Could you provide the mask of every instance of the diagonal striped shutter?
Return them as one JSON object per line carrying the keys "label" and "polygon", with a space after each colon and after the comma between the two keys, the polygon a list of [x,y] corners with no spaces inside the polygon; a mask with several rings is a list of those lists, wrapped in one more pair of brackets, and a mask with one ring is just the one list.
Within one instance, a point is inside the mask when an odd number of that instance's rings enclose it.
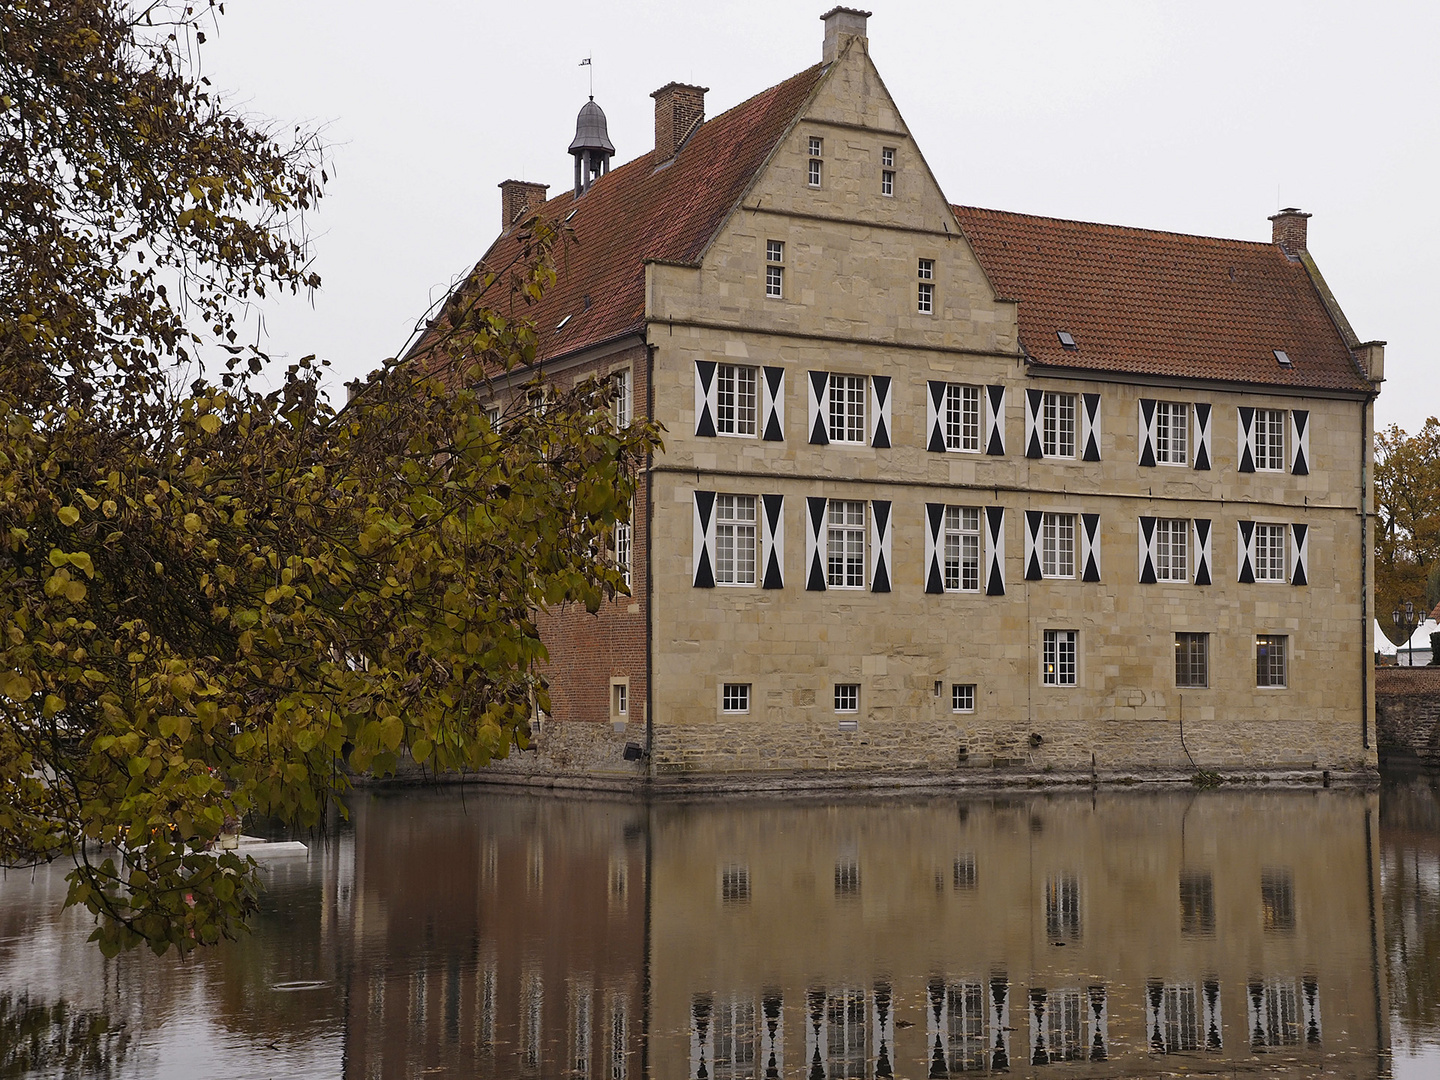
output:
{"label": "diagonal striped shutter", "polygon": [[1291,444],[1292,452],[1291,473],[1297,475],[1309,475],[1309,410],[1292,410],[1290,414],[1291,420]]}
{"label": "diagonal striped shutter", "polygon": [[985,386],[985,454],[993,456],[1002,456],[1006,453],[1004,431],[1005,405],[1005,386]]}
{"label": "diagonal striped shutter", "polygon": [[1026,389],[1025,457],[1034,459],[1043,458],[1041,411],[1043,400],[1043,392],[1036,389]]}
{"label": "diagonal striped shutter", "polygon": [[1099,461],[1101,457],[1100,447],[1102,442],[1101,419],[1101,395],[1097,393],[1085,393],[1081,395],[1082,413],[1082,428],[1081,432],[1083,449],[1082,460],[1089,461]]}
{"label": "diagonal striped shutter", "polygon": [[1254,407],[1240,406],[1238,410],[1238,423],[1237,444],[1239,455],[1238,471],[1245,473],[1255,473]]}
{"label": "diagonal striped shutter", "polygon": [[870,378],[870,419],[871,427],[870,436],[871,446],[877,448],[891,448],[891,377],[877,375]]}
{"label": "diagonal striped shutter", "polygon": [[829,409],[829,373],[821,371],[810,371],[808,382],[809,416],[809,443],[819,445],[826,445],[830,442],[828,431]]}
{"label": "diagonal striped shutter", "polygon": [[1194,559],[1194,584],[1204,586],[1212,584],[1211,523],[1210,519],[1193,519],[1192,524],[1192,537],[1195,554]]}
{"label": "diagonal striped shutter", "polygon": [[1291,524],[1291,581],[1294,586],[1303,586],[1308,584],[1308,525],[1299,523]]}
{"label": "diagonal striped shutter", "polygon": [[716,435],[715,417],[716,401],[716,362],[696,360],[695,365],[695,436],[712,437]]}
{"label": "diagonal striped shutter", "polygon": [[1081,542],[1082,580],[1086,582],[1100,582],[1101,548],[1098,513],[1083,513],[1079,515],[1081,526]]}
{"label": "diagonal striped shutter", "polygon": [[1153,584],[1157,582],[1156,563],[1156,517],[1140,516],[1139,521],[1139,542],[1138,546],[1139,568],[1139,575],[1138,579],[1141,584]]}
{"label": "diagonal striped shutter", "polygon": [[1026,580],[1041,580],[1043,576],[1040,555],[1040,534],[1043,516],[1042,511],[1025,510],[1024,560],[1025,571],[1024,576]]}
{"label": "diagonal striped shutter", "polygon": [[699,588],[713,588],[715,584],[714,568],[715,560],[715,539],[716,535],[714,515],[715,491],[698,491],[693,492],[694,508],[692,541],[693,571],[693,586]]}
{"label": "diagonal striped shutter", "polygon": [[762,588],[767,589],[782,589],[784,585],[784,532],[783,495],[771,494],[761,496],[762,520],[761,550],[762,564]]}
{"label": "diagonal striped shutter", "polygon": [[891,592],[891,500],[873,500],[871,506],[871,592],[886,593]]}
{"label": "diagonal striped shutter", "polygon": [[1209,403],[1196,402],[1193,409],[1194,448],[1194,469],[1202,471],[1211,470],[1211,435],[1212,407]]}
{"label": "diagonal striped shutter", "polygon": [[940,503],[926,503],[925,558],[925,582],[924,591],[929,594],[942,594],[944,590],[943,568],[941,562],[943,551],[942,535],[945,509],[945,505]]}
{"label": "diagonal striped shutter", "polygon": [[1139,466],[1148,467],[1156,465],[1155,445],[1156,439],[1156,403],[1154,399],[1140,398],[1138,403],[1139,413],[1138,431],[1139,435]]}
{"label": "diagonal striped shutter", "polygon": [[762,440],[767,441],[784,441],[784,413],[785,395],[784,368],[768,366],[762,369]]}
{"label": "diagonal striped shutter", "polygon": [[1254,523],[1249,521],[1239,521],[1237,525],[1238,533],[1238,563],[1237,580],[1242,583],[1254,583]]}
{"label": "diagonal striped shutter", "polygon": [[1004,567],[1004,507],[987,507],[985,511],[986,529],[986,595],[1001,596],[1005,595]]}
{"label": "diagonal striped shutter", "polygon": [[825,548],[822,538],[824,534],[827,504],[827,500],[822,497],[806,497],[806,591],[825,591],[827,587]]}

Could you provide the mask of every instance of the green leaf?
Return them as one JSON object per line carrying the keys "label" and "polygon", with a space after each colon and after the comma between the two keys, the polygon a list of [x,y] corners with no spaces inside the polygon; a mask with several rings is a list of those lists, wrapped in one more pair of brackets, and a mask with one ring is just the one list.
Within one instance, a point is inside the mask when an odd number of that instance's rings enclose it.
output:
{"label": "green leaf", "polygon": [[411,755],[414,761],[418,764],[423,764],[431,755],[433,748],[433,744],[428,740],[422,739],[415,742],[411,748]]}

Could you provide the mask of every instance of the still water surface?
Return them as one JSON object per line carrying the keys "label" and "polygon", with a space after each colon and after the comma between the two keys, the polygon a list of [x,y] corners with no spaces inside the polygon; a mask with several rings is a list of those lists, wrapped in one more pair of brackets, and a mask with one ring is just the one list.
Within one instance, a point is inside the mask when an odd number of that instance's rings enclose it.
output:
{"label": "still water surface", "polygon": [[7,876],[0,884],[0,1077],[99,1074],[127,1077],[582,1077],[596,1080],[932,1078],[995,1072],[1020,1077],[1122,1077],[1190,1074],[1373,1077],[1440,1077],[1440,780],[1391,779],[1380,792],[1115,792],[786,803],[739,801],[652,804],[454,790],[356,795],[352,825],[298,856],[269,863],[266,907],[251,936],[182,961],[137,954],[106,961],[84,940],[90,928],[77,912],[62,913],[63,869]]}

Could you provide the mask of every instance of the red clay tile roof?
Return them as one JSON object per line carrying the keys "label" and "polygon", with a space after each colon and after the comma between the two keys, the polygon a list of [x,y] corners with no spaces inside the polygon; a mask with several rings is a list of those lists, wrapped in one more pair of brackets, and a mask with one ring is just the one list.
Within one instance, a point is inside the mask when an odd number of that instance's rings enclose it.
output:
{"label": "red clay tile roof", "polygon": [[[538,213],[557,221],[576,211],[570,223],[576,240],[557,253],[557,282],[537,303],[519,312],[540,330],[542,361],[643,329],[645,313],[645,261],[694,264],[812,92],[825,68],[817,65],[701,124],[671,162],[655,169],[654,149],[599,178],[578,201],[570,190],[547,201]],[[518,251],[519,242],[514,233],[499,238],[481,261],[489,267],[504,268]],[[572,317],[559,334],[554,329],[567,315]]]}
{"label": "red clay tile roof", "polygon": [[[1363,392],[1370,389],[1302,263],[1290,261],[1274,244],[1203,237],[954,206],[958,221],[1000,296],[1018,301],[1019,341],[1036,364],[1078,369]],[[1059,329],[1073,334],[1079,350],[1065,350],[1056,335]],[[1274,357],[1276,349],[1287,353],[1294,365],[1285,369]]]}

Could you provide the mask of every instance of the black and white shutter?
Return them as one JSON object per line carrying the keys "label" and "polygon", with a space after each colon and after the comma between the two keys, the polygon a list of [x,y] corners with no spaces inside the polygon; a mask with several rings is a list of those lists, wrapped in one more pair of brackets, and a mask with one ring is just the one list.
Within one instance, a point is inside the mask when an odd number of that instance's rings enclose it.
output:
{"label": "black and white shutter", "polygon": [[872,376],[869,381],[870,387],[870,443],[873,448],[891,448],[891,392],[892,382],[890,376]]}
{"label": "black and white shutter", "polygon": [[[819,1062],[820,1076],[829,1076],[823,1063],[828,1060],[831,1053],[828,1032],[828,1015],[826,990],[819,988],[812,988],[807,991],[805,1057],[806,1063]],[[699,1075],[692,1072],[692,1076]]]}
{"label": "black and white shutter", "polygon": [[989,1009],[991,1053],[990,1066],[992,1072],[1004,1072],[1009,1070],[1011,1049],[1010,1036],[1010,985],[1005,977],[992,977],[990,984],[990,998]]}
{"label": "black and white shutter", "polygon": [[1087,1029],[1090,1061],[1103,1061],[1107,1059],[1109,1046],[1108,1031],[1108,997],[1107,988],[1103,985],[1090,985],[1088,989],[1088,1003],[1089,1007]]}
{"label": "black and white shutter", "polygon": [[1081,426],[1081,434],[1083,450],[1082,461],[1097,461],[1101,459],[1100,447],[1102,439],[1101,418],[1101,395],[1097,393],[1085,393],[1080,395],[1082,407]]}
{"label": "black and white shutter", "polygon": [[806,497],[806,544],[805,548],[806,568],[806,591],[825,591],[827,587],[826,554],[824,541],[827,499],[822,497]]}
{"label": "black and white shutter", "polygon": [[697,360],[695,364],[695,436],[712,437],[716,435],[716,427],[715,423],[717,382],[716,375],[717,362]]}
{"label": "black and white shutter", "polygon": [[1240,583],[1255,583],[1254,568],[1254,523],[1249,521],[1239,521],[1237,525],[1238,531],[1238,569],[1237,578]]}
{"label": "black and white shutter", "polygon": [[886,593],[891,591],[891,500],[872,500],[871,508],[871,592]]}
{"label": "black and white shutter", "polygon": [[809,416],[809,443],[820,445],[828,445],[829,397],[830,378],[827,372],[810,370],[808,382]]}
{"label": "black and white shutter", "polygon": [[1252,474],[1255,470],[1255,443],[1254,420],[1255,408],[1241,405],[1238,409],[1238,432],[1239,472]]}
{"label": "black and white shutter", "polygon": [[1157,554],[1156,547],[1156,518],[1141,516],[1139,520],[1139,542],[1138,547],[1139,569],[1138,579],[1141,584],[1153,584],[1157,582],[1156,563]]}
{"label": "black and white shutter", "polygon": [[1156,466],[1155,444],[1156,440],[1156,403],[1154,399],[1140,398],[1138,403],[1139,415],[1138,429],[1139,437],[1139,465],[1145,467]]}
{"label": "black and white shutter", "polygon": [[1308,525],[1294,522],[1291,526],[1291,583],[1296,586],[1308,585]]}
{"label": "black and white shutter", "polygon": [[1192,536],[1194,555],[1193,581],[1195,585],[1209,586],[1212,582],[1211,519],[1196,519],[1192,520]]}
{"label": "black and white shutter", "polygon": [[761,581],[763,589],[782,589],[784,585],[784,518],[783,511],[784,499],[783,495],[761,495],[762,522],[761,541],[762,577]]}
{"label": "black and white shutter", "polygon": [[1043,392],[1037,389],[1026,389],[1025,441],[1025,457],[1038,459],[1043,457],[1043,448],[1041,439],[1042,429],[1041,413],[1043,400]]}
{"label": "black and white shutter", "polygon": [[1302,1015],[1305,1032],[1304,1039],[1307,1046],[1318,1046],[1321,1042],[1321,1011],[1318,999],[1318,981],[1312,977],[1304,977],[1302,981]]}
{"label": "black and white shutter", "polygon": [[948,1075],[948,1069],[941,1072],[939,1063],[949,1061],[948,1047],[952,1036],[948,1005],[948,995],[943,980],[933,977],[928,983],[926,1001],[926,1020],[927,1057],[936,1063],[937,1075]]}
{"label": "black and white shutter", "polygon": [[1218,981],[1211,979],[1204,982],[1202,988],[1202,1019],[1204,1034],[1203,1046],[1207,1050],[1217,1051],[1223,1049],[1222,1019],[1219,986]]}
{"label": "black and white shutter", "polygon": [[892,1065],[895,1055],[895,1030],[893,993],[889,985],[877,983],[872,994],[872,1045],[875,1051],[875,1076],[888,1076],[892,1074]]}
{"label": "black and white shutter", "polygon": [[1291,410],[1290,415],[1291,437],[1291,473],[1298,475],[1309,475],[1309,439],[1308,410]]}
{"label": "black and white shutter", "polygon": [[1098,513],[1081,513],[1079,516],[1081,528],[1080,546],[1082,571],[1081,580],[1087,582],[1100,582],[1101,546]]}
{"label": "black and white shutter", "polygon": [[1193,410],[1194,469],[1204,471],[1211,470],[1211,432],[1212,406],[1207,403],[1195,402]]}
{"label": "black and white shutter", "polygon": [[986,507],[985,511],[986,531],[986,595],[1001,596],[1005,595],[1004,567],[1004,507]]}
{"label": "black and white shutter", "polygon": [[927,408],[926,428],[927,434],[927,452],[944,453],[947,449],[944,433],[944,402],[947,384],[943,381],[929,380],[927,384],[926,404]]}
{"label": "black and white shutter", "polygon": [[1005,386],[985,386],[985,415],[984,422],[985,454],[993,456],[1002,456],[1006,453],[1004,433],[1005,403]]}
{"label": "black and white shutter", "polygon": [[1043,516],[1041,511],[1025,510],[1024,554],[1025,580],[1041,580],[1043,576],[1040,554],[1041,546],[1040,538]]}
{"label": "black and white shutter", "polygon": [[925,582],[924,591],[929,594],[943,594],[945,590],[943,568],[941,561],[943,550],[942,536],[944,525],[945,505],[940,503],[926,503],[925,534]]}
{"label": "black and white shutter", "polygon": [[692,543],[693,565],[693,586],[699,588],[712,588],[716,585],[714,572],[716,537],[714,508],[716,493],[712,491],[697,491],[693,492],[694,508]]}
{"label": "black and white shutter", "polygon": [[784,402],[785,396],[784,367],[762,367],[762,441],[784,441]]}

